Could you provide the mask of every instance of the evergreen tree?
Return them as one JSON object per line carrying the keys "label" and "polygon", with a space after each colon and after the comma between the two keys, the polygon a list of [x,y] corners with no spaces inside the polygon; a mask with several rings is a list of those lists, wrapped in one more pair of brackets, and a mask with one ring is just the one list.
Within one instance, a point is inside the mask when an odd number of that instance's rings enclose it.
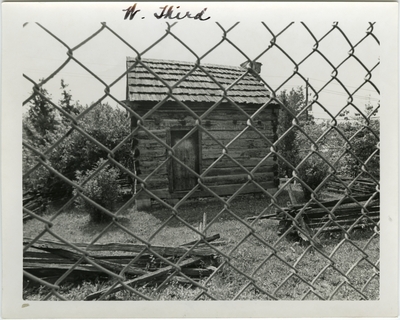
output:
{"label": "evergreen tree", "polygon": [[40,136],[39,140],[46,140],[46,134],[49,132],[54,132],[56,129],[59,123],[57,119],[57,113],[55,108],[49,102],[51,96],[44,87],[39,89],[40,94],[36,93],[30,103],[29,107],[28,116],[28,120],[34,129]]}
{"label": "evergreen tree", "polygon": [[[69,85],[65,83],[63,79],[61,79],[61,85],[60,89],[62,90],[62,98],[59,102],[60,107],[70,114],[75,114],[75,115],[79,114],[79,110],[78,107],[79,103],[74,104],[73,102],[72,95],[69,89],[67,92],[67,88]],[[63,117],[64,121],[67,120],[63,114]]]}
{"label": "evergreen tree", "polygon": [[[298,113],[304,105],[304,96],[302,86],[295,89],[293,88],[289,93],[285,90],[281,91],[278,98],[286,108],[286,109],[282,107],[279,111],[277,133],[279,138],[284,135],[284,138],[278,143],[278,153],[294,166],[296,166],[298,162],[298,157],[299,147],[295,142],[297,131],[295,128],[289,129],[291,128],[294,117],[293,115],[297,115]],[[292,174],[292,169],[283,161],[278,159],[279,174],[282,176],[286,175],[290,177]]]}

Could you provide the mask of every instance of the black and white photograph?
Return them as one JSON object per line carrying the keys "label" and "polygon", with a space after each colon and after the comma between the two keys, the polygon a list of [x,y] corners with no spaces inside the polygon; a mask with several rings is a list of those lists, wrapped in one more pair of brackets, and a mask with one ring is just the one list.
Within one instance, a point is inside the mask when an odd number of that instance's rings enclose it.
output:
{"label": "black and white photograph", "polygon": [[124,311],[141,310],[127,317],[381,317],[398,315],[398,50],[397,3],[173,2],[72,2],[68,3],[3,3],[2,74],[2,182],[3,304],[6,318],[126,317]]}

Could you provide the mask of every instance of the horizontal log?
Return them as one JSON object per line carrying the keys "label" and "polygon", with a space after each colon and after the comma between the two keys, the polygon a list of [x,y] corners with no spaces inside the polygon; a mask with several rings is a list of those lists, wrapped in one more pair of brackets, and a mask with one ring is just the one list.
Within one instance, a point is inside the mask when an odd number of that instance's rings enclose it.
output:
{"label": "horizontal log", "polygon": [[[270,144],[266,141],[260,138],[250,139],[239,138],[239,139],[229,146],[228,150],[229,154],[235,151],[236,155],[241,154],[246,150],[260,150],[264,156],[269,153],[270,149]],[[141,153],[141,160],[148,155],[166,155],[166,147],[162,145],[158,142],[154,140],[140,140],[138,146]],[[221,154],[224,148],[213,140],[209,139],[202,142],[202,149],[203,157],[207,159],[209,153],[216,154]],[[232,140],[219,140],[223,145],[227,145]],[[154,160],[150,156],[147,161]]]}
{"label": "horizontal log", "polygon": [[[150,134],[143,130],[139,130],[137,134],[136,133],[135,138],[142,140],[140,141],[154,139]],[[150,130],[152,134],[163,140],[165,140],[167,134],[166,129],[160,129],[158,130]]]}
{"label": "horizontal log", "polygon": [[343,186],[344,185],[348,185],[352,184],[354,186],[358,186],[362,187],[363,186],[368,187],[377,185],[376,183],[372,181],[368,182],[362,182],[358,180],[355,181],[351,180],[346,180],[340,181],[336,179],[332,180],[329,180],[329,183],[333,185],[339,185]]}
{"label": "horizontal log", "polygon": [[[336,221],[351,218],[357,219],[360,217],[368,217],[379,216],[379,208],[370,208],[367,215],[362,215],[361,210],[353,209],[339,209],[333,213],[335,217],[331,220]],[[330,216],[327,212],[320,210],[322,211],[315,211],[314,213],[310,213],[309,214],[307,210],[302,216],[310,223],[330,220]],[[278,219],[287,219],[289,218],[282,213],[277,214]],[[289,216],[295,217],[298,213],[297,211],[288,212]]]}
{"label": "horizontal log", "polygon": [[[221,196],[231,195],[243,186],[243,184],[230,184],[228,185],[224,185],[212,186],[208,187],[217,194]],[[151,190],[153,194],[162,199],[178,199],[182,198],[187,195],[188,191],[174,192],[170,193],[168,189],[164,188],[165,189]],[[277,188],[274,182],[270,181],[261,183],[260,184],[264,189],[271,193],[277,192]],[[249,184],[242,190],[240,194],[256,193],[261,192],[260,189],[253,184]],[[190,198],[201,197],[208,197],[213,196],[207,191],[198,190],[191,195]],[[137,199],[147,199],[151,196],[144,192],[140,192],[137,197]]]}
{"label": "horizontal log", "polygon": [[[231,176],[237,174],[243,174],[246,172],[235,163],[230,160],[228,161],[224,161],[220,163],[219,162],[207,173],[207,177],[222,175]],[[157,184],[167,182],[165,179],[167,179],[168,171],[168,162],[165,165],[158,169],[149,182]],[[141,173],[140,177],[144,179],[153,172],[158,164],[153,161],[153,165],[148,165],[144,160],[140,166]],[[267,160],[258,168],[256,174],[272,172],[276,166],[276,162]],[[254,169],[254,168],[262,159],[248,159],[240,161],[241,164],[243,161],[243,166],[250,171]],[[204,172],[213,161],[205,161],[205,163],[203,162],[203,170]]]}
{"label": "horizontal log", "polygon": [[[372,194],[377,190],[356,190],[352,188],[350,189],[353,195],[359,195]],[[332,188],[328,187],[327,186],[326,191],[336,193],[343,194],[345,189],[346,188]]]}
{"label": "horizontal log", "polygon": [[[99,259],[110,262],[114,263],[118,263],[122,265],[126,265],[136,258],[136,261],[130,266],[135,267],[144,268],[148,266],[150,261],[154,264],[161,266],[165,265],[165,262],[155,256],[148,254],[143,254],[138,257],[134,254],[130,255],[119,255],[105,256],[103,255],[99,256],[91,254],[90,257],[95,259]],[[76,263],[69,259],[63,258],[53,254],[46,252],[34,252],[28,251],[24,253],[23,263],[32,263],[55,264],[71,264]],[[92,266],[84,262],[79,265],[88,266]]]}
{"label": "horizontal log", "polygon": [[[238,135],[244,128],[242,128],[234,130],[218,130],[214,128],[211,129],[207,131],[211,134],[209,135],[203,132],[202,135],[202,139],[205,143],[208,139],[209,140],[213,141],[214,139],[210,137],[210,135],[216,139],[216,140],[223,141],[230,141]],[[262,139],[262,137],[255,131],[251,129],[248,129],[247,131],[240,135],[240,139]],[[272,127],[268,127],[267,129],[260,131],[265,135],[269,135],[273,134]]]}
{"label": "horizontal log", "polygon": [[166,157],[166,148],[161,146],[153,149],[141,148],[140,151],[140,162],[145,161],[148,159],[153,160],[156,158],[160,158],[165,159]]}
{"label": "horizontal log", "polygon": [[[209,187],[210,189],[219,195],[231,195],[244,185],[242,184],[233,184],[231,185],[227,185],[213,186]],[[241,194],[260,192],[261,192],[259,188],[253,184],[251,182],[250,184],[246,186],[242,191],[241,189]],[[276,185],[271,181],[267,181],[269,182],[258,183],[262,186],[261,187],[270,192],[274,192],[277,190]],[[204,194],[210,195],[208,192]]]}
{"label": "horizontal log", "polygon": [[[359,191],[351,189],[352,194],[353,196],[366,195],[370,195],[375,192],[371,190],[361,191]],[[343,194],[344,193],[344,189],[339,189],[327,188],[326,191],[333,193],[339,194]]]}
{"label": "horizontal log", "polygon": [[46,252],[41,252],[43,251],[34,252],[28,251],[23,253],[23,261],[26,262],[30,262],[41,261],[49,263],[75,263],[70,259],[65,258],[57,255]]}
{"label": "horizontal log", "polygon": [[[145,171],[149,171],[151,172],[161,164],[165,159],[165,156],[164,159],[158,159],[154,160],[154,159],[145,160],[141,159],[140,162],[140,168],[143,174]],[[160,170],[164,168],[167,168],[168,164],[167,162],[166,164],[159,169]]]}
{"label": "horizontal log", "polygon": [[[260,157],[251,158],[247,157],[235,157],[235,160],[245,167],[249,167],[253,168],[259,164],[262,160],[264,158]],[[223,168],[238,167],[238,165],[233,161],[227,157],[224,157],[218,161],[213,167],[214,168]],[[205,158],[203,155],[202,164],[202,165],[204,169],[209,167],[209,166],[215,162],[216,158]],[[269,158],[262,162],[263,165],[272,166],[272,165],[276,165],[276,161],[273,160],[273,157],[269,157]]]}
{"label": "horizontal log", "polygon": [[[338,221],[334,221],[338,224],[343,228],[348,227],[355,223],[356,220],[354,219],[350,219],[348,220]],[[322,228],[324,232],[329,231],[336,230],[340,230],[340,227],[335,224],[333,225]],[[323,225],[316,223],[308,225],[310,228],[315,229],[321,228]],[[362,225],[367,226],[375,226],[375,224],[369,221],[367,222],[356,225],[361,227]],[[379,221],[379,217],[372,217],[371,220],[372,220],[376,223]]]}
{"label": "horizontal log", "polygon": [[139,140],[139,142],[138,147],[141,152],[141,154],[147,150],[145,149],[150,149],[150,151],[159,150],[165,152],[166,148],[166,147],[158,142],[159,141],[148,139],[150,140]]}
{"label": "horizontal log", "polygon": [[[69,259],[76,262],[82,258],[82,254],[74,252],[64,248],[54,248],[54,243],[50,244],[47,241],[45,245],[39,244],[37,240],[36,243],[31,246],[33,248],[46,251],[64,258]],[[94,262],[103,267],[119,274],[125,266],[118,263],[110,262],[100,259],[91,258]],[[147,272],[139,268],[135,268],[130,266],[125,271],[126,274],[139,275],[146,273]],[[89,264],[91,262],[86,262]]]}
{"label": "horizontal log", "polygon": [[[324,205],[322,206],[329,207],[333,207],[337,204],[340,203],[340,205],[352,203],[356,203],[354,202],[357,201],[361,203],[365,201],[368,201],[371,197],[371,195],[365,195],[361,196],[354,196],[351,198],[349,197],[327,201],[320,201],[320,203],[312,203],[307,205],[308,208],[321,208],[320,204]],[[294,209],[301,209],[304,207],[304,203],[299,205],[295,205],[290,208]],[[379,198],[375,199],[373,199],[379,201]]]}
{"label": "horizontal log", "polygon": [[[155,174],[146,181],[146,185],[147,189],[158,189],[167,187],[169,183],[168,177],[166,174],[160,175],[162,174]],[[146,177],[143,175],[141,175],[142,180],[144,178]],[[137,186],[140,187],[140,185]]]}
{"label": "horizontal log", "polygon": [[[244,183],[248,181],[248,175],[246,174],[238,174],[234,175],[226,175],[212,176],[208,176],[203,179],[204,184],[208,186],[214,185],[225,184],[235,184]],[[254,176],[254,180],[259,183],[263,182],[272,181],[274,178],[274,173],[272,172],[267,172],[265,173],[257,173],[252,176]]]}
{"label": "horizontal log", "polygon": [[[59,276],[64,273],[70,270],[73,264],[74,263],[66,264],[59,263],[37,262],[28,262],[24,261],[23,265],[23,269],[34,275],[42,278],[45,277],[57,275]],[[181,272],[187,276],[192,277],[204,277],[212,274],[213,270],[208,268],[182,268]],[[103,271],[94,266],[90,265],[84,265],[80,264],[73,269],[72,273],[83,273],[82,272],[91,274],[96,273],[100,274],[104,273]],[[147,269],[152,272],[156,272],[159,268],[152,269]],[[147,274],[150,272],[145,272],[142,274]],[[169,266],[167,265],[162,267],[165,268]]]}
{"label": "horizontal log", "polygon": [[[380,216],[380,212],[378,211],[373,211],[375,212],[371,212],[367,215],[363,215],[360,213],[352,213],[337,215],[336,218],[331,220],[332,221],[339,222],[343,220],[351,219],[356,220],[360,218],[367,218],[365,219],[372,218],[379,218]],[[311,224],[315,223],[319,223],[322,221],[326,221],[330,220],[328,215],[325,215],[320,217],[316,217],[306,220]]]}
{"label": "horizontal log", "polygon": [[176,127],[188,127],[193,128],[196,126],[195,119],[191,117],[188,116],[183,119],[181,118],[162,118],[158,121],[152,122],[150,121],[146,122],[146,127],[150,129],[159,129],[166,128],[168,129]]}
{"label": "horizontal log", "polygon": [[[248,127],[247,120],[243,117],[240,123],[233,120],[228,118],[229,119],[224,121],[220,120],[212,120],[206,119],[202,121],[202,125],[208,130],[212,131],[217,130],[235,130],[239,132],[247,127]],[[264,130],[272,127],[272,119],[271,118],[267,119],[256,119],[252,125],[256,128],[260,130]]]}
{"label": "horizontal log", "polygon": [[[150,249],[158,254],[162,256],[180,256],[186,253],[189,249],[181,247],[172,247],[151,245],[149,248],[145,245],[137,244],[117,243],[95,244],[91,245],[88,249],[89,244],[85,243],[71,243],[76,247],[82,250],[90,252],[102,251],[123,252],[128,252],[139,253],[145,249]],[[61,249],[75,251],[72,246],[59,242],[52,241],[46,240],[37,240],[32,247],[39,249]],[[214,253],[210,248],[196,248],[191,251],[191,255],[202,256],[208,256]],[[29,243],[33,239],[24,238],[24,245]],[[148,251],[149,255],[152,252]]]}
{"label": "horizontal log", "polygon": [[[241,167],[237,166],[233,167],[221,168],[212,168],[207,174],[208,177],[215,176],[226,175],[247,174]],[[261,173],[272,172],[272,171],[274,167],[275,166],[273,164],[265,165],[260,166],[256,173]],[[249,171],[253,170],[254,166],[250,167],[246,166],[245,168]]]}
{"label": "horizontal log", "polygon": [[[218,122],[229,122],[230,124],[234,123],[238,125],[247,125],[247,117],[245,117],[242,113],[216,112],[212,112],[211,114],[207,115],[207,116],[203,121],[204,124],[207,120],[213,123]],[[272,122],[273,118],[273,116],[272,111],[269,110],[261,112],[256,118],[255,121],[270,122]]]}
{"label": "horizontal log", "polygon": [[373,183],[367,184],[361,183],[355,182],[357,183],[352,183],[350,181],[346,182],[347,181],[342,182],[336,181],[328,181],[328,184],[332,186],[339,186],[343,187],[346,186],[350,186],[351,183],[351,188],[352,187],[367,188],[376,188],[374,187],[378,184],[375,183]]}
{"label": "horizontal log", "polygon": [[[345,182],[347,181],[350,182],[354,180],[354,178],[341,176],[334,176],[333,178],[332,176],[332,181],[339,181],[339,179]],[[374,184],[376,183],[372,180],[362,178],[358,178],[357,177],[356,182],[368,184]]]}
{"label": "horizontal log", "polygon": [[[352,209],[354,210],[339,209],[339,211],[336,211],[332,214],[334,214],[336,220],[343,219],[359,217],[368,217],[379,216],[379,212],[380,212],[379,208],[368,209],[368,213],[362,214],[360,210],[358,210]],[[312,215],[308,215],[307,212],[304,216],[310,221],[325,219],[329,219],[329,215],[328,214],[324,212],[319,212],[321,213],[316,213]]]}
{"label": "horizontal log", "polygon": [[[59,272],[62,273],[68,270],[72,267],[73,263],[66,264],[58,263],[45,262],[41,261],[35,262],[25,261],[24,259],[23,265],[23,269],[31,273],[47,275],[51,273],[55,273]],[[90,265],[81,265],[74,267],[74,271],[78,271],[95,272],[103,273],[104,272],[94,266]]]}
{"label": "horizontal log", "polygon": [[[234,150],[228,149],[228,153],[233,159],[246,158],[256,158],[256,157],[261,159],[268,155],[270,152],[269,148],[254,148],[250,149],[232,149]],[[215,159],[221,156],[223,153],[222,149],[217,148],[219,149],[207,149],[202,151],[203,157],[203,159]]]}
{"label": "horizontal log", "polygon": [[[345,213],[347,212],[352,213],[357,212],[361,212],[364,208],[365,212],[376,212],[380,210],[380,205],[376,201],[372,203],[371,203],[366,206],[364,202],[363,207],[355,203],[353,203],[347,204],[342,206],[342,205],[338,206],[333,212],[333,207],[327,207],[327,210],[331,212],[335,215],[347,214]],[[308,215],[312,216],[319,213],[323,213],[326,214],[326,211],[322,209],[315,208],[306,211]]]}
{"label": "horizontal log", "polygon": [[166,179],[168,174],[168,170],[167,165],[165,165],[157,170],[153,175],[152,173],[156,168],[156,166],[152,167],[146,166],[140,166],[140,172],[141,170],[140,178],[144,179],[146,177],[151,174],[152,174],[152,181],[154,179]]}
{"label": "horizontal log", "polygon": [[[27,272],[49,283],[55,283],[61,276],[67,272],[71,268],[64,268],[61,266],[58,268],[53,267],[45,268],[40,266],[36,268],[33,267],[25,269]],[[79,266],[73,270],[69,273],[67,277],[67,281],[75,282],[76,280],[89,279],[94,279],[98,276],[105,273],[99,269],[82,267]],[[28,282],[35,286],[40,284],[37,282]],[[25,275],[24,278],[25,281]]]}
{"label": "horizontal log", "polygon": [[351,185],[335,184],[328,182],[327,184],[328,188],[342,190],[346,189],[346,187],[352,190],[353,191],[373,191],[376,189],[376,185],[372,186],[365,186],[354,184],[356,185],[349,186]]}
{"label": "horizontal log", "polygon": [[[203,183],[209,186],[217,184],[235,184],[244,183],[248,181],[248,177],[247,173],[231,174],[225,174],[231,170],[229,169],[216,169],[208,173],[206,177],[203,178]],[[154,190],[161,189],[168,187],[169,183],[166,169],[160,169],[159,171],[146,181],[146,188],[150,190]],[[256,182],[260,183],[274,180],[275,174],[269,167],[265,168],[261,167],[254,175]],[[240,167],[231,171],[233,173],[240,172],[244,172]],[[141,178],[145,179],[147,172],[142,171]],[[130,185],[126,184],[126,187],[130,187]],[[153,171],[149,171],[148,175]],[[137,186],[140,187],[140,184]]]}
{"label": "horizontal log", "polygon": [[[233,143],[234,144],[229,145],[228,151],[233,150],[259,149],[270,149],[270,144],[266,141],[260,138],[255,138],[247,139],[240,137],[240,138]],[[210,139],[206,141],[203,141],[202,146],[203,150],[215,151],[219,151],[221,152],[224,148],[213,140]],[[232,140],[219,140],[224,146],[228,145]]]}

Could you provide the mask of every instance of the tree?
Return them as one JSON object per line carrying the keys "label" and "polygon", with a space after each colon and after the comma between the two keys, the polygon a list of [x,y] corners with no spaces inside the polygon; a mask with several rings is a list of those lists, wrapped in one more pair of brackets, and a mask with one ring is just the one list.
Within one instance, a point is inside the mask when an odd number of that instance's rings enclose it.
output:
{"label": "tree", "polygon": [[[111,150],[115,148],[129,133],[129,120],[126,116],[125,112],[119,109],[112,108],[109,104],[100,104],[96,106],[82,118],[78,122],[79,126],[89,135],[104,146]],[[66,176],[74,179],[76,170],[84,171],[92,168],[97,161],[102,158],[106,159],[108,155],[106,151],[77,131],[74,131],[66,140],[65,144],[63,144],[63,151],[58,160],[62,169]],[[129,157],[129,147],[121,147],[116,152],[114,156],[116,160],[125,161],[124,159]]]}
{"label": "tree", "polygon": [[[378,144],[379,140],[380,124],[379,117],[376,117],[378,113],[377,107],[372,104],[370,98],[364,108],[363,115],[359,114],[351,118],[346,117],[344,121],[338,124],[339,128],[346,137],[341,143],[336,144],[342,146],[340,153],[343,153],[338,166],[341,174],[354,178],[360,174],[364,169],[368,172],[363,174],[363,178],[370,178],[372,176],[377,179],[379,179],[380,173],[380,164]],[[350,147],[347,151],[343,147]],[[368,120],[367,121],[364,117],[365,115]]]}
{"label": "tree", "polygon": [[[379,120],[370,118],[367,124],[362,116],[358,116],[353,119],[345,118],[334,127],[330,127],[329,123],[316,123],[310,122],[305,124],[300,128],[311,138],[309,139],[298,131],[296,137],[295,145],[303,146],[298,151],[299,162],[312,151],[311,146],[313,144],[310,139],[315,142],[318,141],[315,153],[298,168],[299,176],[307,185],[313,189],[317,187],[327,176],[331,168],[326,161],[336,170],[336,174],[354,178],[362,174],[362,178],[368,178],[373,177],[379,180],[379,149],[377,145],[379,141]],[[364,113],[367,117],[376,113],[375,109],[371,104],[367,104]],[[303,185],[305,198],[309,198],[311,194]],[[342,117],[346,117],[348,113],[343,113]],[[362,173],[364,169],[367,173]]]}
{"label": "tree", "polygon": [[[278,138],[285,135],[278,144],[278,153],[290,163],[294,166],[296,166],[298,158],[297,156],[298,152],[298,146],[295,142],[296,134],[296,129],[292,128],[293,115],[296,115],[304,104],[304,96],[302,86],[295,89],[293,88],[289,93],[285,90],[281,91],[278,98],[286,108],[286,109],[282,107],[279,112],[277,131]],[[292,176],[292,169],[282,160],[278,159],[278,171],[280,176]]]}
{"label": "tree", "polygon": [[[60,116],[50,108],[44,98],[31,106],[34,110],[29,110],[27,115],[23,117],[23,139],[37,150],[43,153],[47,151],[54,143],[62,138],[62,142],[55,147],[46,155],[48,163],[56,170],[71,181],[75,180],[77,171],[84,172],[91,169],[101,158],[106,159],[108,155],[107,151],[102,148],[83,134],[74,129],[71,133],[70,121],[64,116]],[[114,108],[107,104],[98,104],[78,121],[78,126],[91,137],[110,150],[114,149],[130,132],[129,121],[124,111]],[[52,200],[70,196],[73,188],[54,173],[41,166],[24,179],[24,190],[38,191],[44,197]],[[72,94],[66,89],[68,85],[61,81],[62,98],[59,102],[59,106],[68,112],[74,114],[79,114],[89,106],[84,107],[77,103],[73,104]],[[23,169],[25,173],[37,163],[37,154],[28,148],[23,147]],[[121,147],[113,154],[115,160],[125,164],[129,155],[129,141],[126,146]],[[55,121],[56,114],[62,121]],[[50,119],[46,119],[45,115],[49,115]],[[47,92],[42,92],[48,96]],[[39,113],[42,109],[43,114]]]}
{"label": "tree", "polygon": [[[75,115],[79,114],[79,104],[77,101],[75,105],[71,102],[73,102],[72,95],[69,89],[67,92],[67,90],[68,84],[65,83],[63,79],[61,79],[61,85],[60,89],[62,89],[62,98],[59,102],[60,107],[68,113],[71,114],[75,114]],[[65,116],[63,114],[63,119],[66,120]]]}
{"label": "tree", "polygon": [[379,179],[380,175],[380,160],[378,147],[380,126],[379,120],[371,120],[368,126],[363,125],[360,121],[351,121],[341,124],[341,128],[346,135],[351,145],[351,149],[346,151],[341,161],[341,165],[340,169],[342,174],[352,177],[358,176],[362,171],[365,164],[364,168],[369,174],[365,174],[365,177],[368,178],[370,173],[374,178]]}
{"label": "tree", "polygon": [[29,106],[28,117],[27,121],[30,122],[32,132],[32,127],[40,136],[40,143],[43,143],[43,140],[46,140],[46,134],[49,132],[54,132],[59,124],[59,121],[55,118],[57,118],[57,113],[55,108],[48,102],[51,98],[47,90],[42,87],[39,90],[40,94],[36,93],[35,94],[30,102]]}
{"label": "tree", "polygon": [[[47,155],[50,165],[68,179],[72,181],[76,179],[76,175],[77,171],[84,172],[91,169],[101,159],[106,159],[108,155],[107,151],[103,149],[80,132],[74,130],[51,152]],[[113,108],[107,104],[99,104],[78,121],[78,125],[91,137],[112,151],[129,133],[129,120],[122,110]],[[70,196],[72,191],[72,186],[68,184],[56,175],[52,174],[46,169],[42,167],[34,171],[24,183],[26,188],[37,190],[46,198],[57,199]],[[47,134],[46,145],[40,146],[39,151],[44,151],[60,138],[65,136],[71,128],[66,123],[59,126],[57,131]],[[122,164],[126,163],[129,156],[129,141],[123,146],[116,151],[114,155],[114,159]],[[36,163],[36,155],[29,150],[24,149],[24,168],[29,169],[32,164]],[[79,106],[78,111],[82,111],[88,107]]]}

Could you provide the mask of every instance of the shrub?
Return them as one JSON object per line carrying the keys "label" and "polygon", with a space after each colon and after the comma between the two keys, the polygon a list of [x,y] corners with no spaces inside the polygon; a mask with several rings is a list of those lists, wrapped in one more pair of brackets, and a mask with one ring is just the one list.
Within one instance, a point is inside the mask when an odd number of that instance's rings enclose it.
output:
{"label": "shrub", "polygon": [[342,127],[348,137],[352,137],[351,143],[352,147],[351,150],[354,154],[362,163],[361,163],[349,152],[346,153],[341,162],[341,172],[351,177],[355,177],[361,173],[361,167],[364,162],[368,173],[363,176],[367,179],[371,174],[375,179],[380,179],[380,162],[379,151],[374,157],[370,158],[370,157],[377,149],[377,144],[379,141],[379,121],[372,121],[367,129],[360,123],[349,123]]}
{"label": "shrub", "polygon": [[[107,157],[108,153],[89,140],[83,135],[75,130],[71,133],[67,134],[70,128],[68,123],[60,122],[51,133],[49,130],[42,134],[37,131],[32,124],[32,120],[26,115],[23,120],[24,128],[24,140],[32,146],[43,153],[62,137],[66,136],[60,144],[47,154],[48,164],[63,175],[70,180],[74,180],[77,171],[84,172],[91,169],[99,159]],[[130,133],[129,120],[123,110],[113,108],[107,104],[100,104],[78,121],[80,127],[92,137],[111,150],[112,150]],[[28,176],[24,178],[24,191],[30,190],[39,194],[45,199],[52,201],[70,197],[72,192],[72,187],[58,176],[51,173],[43,167],[40,167]],[[23,160],[24,173],[30,168],[37,163],[37,155],[30,150],[24,147]],[[125,164],[130,156],[129,151],[129,142],[117,150],[114,155],[115,160]],[[82,112],[86,109],[79,105],[76,110]]]}
{"label": "shrub", "polygon": [[[316,156],[312,156],[303,163],[298,170],[299,178],[303,180],[310,188],[314,190],[318,187],[328,174],[329,167],[320,157]],[[305,200],[309,200],[311,197],[311,192],[302,184],[301,184]]]}
{"label": "shrub", "polygon": [[[83,187],[83,194],[106,209],[113,210],[115,205],[121,197],[121,190],[120,185],[116,182],[120,173],[118,169],[106,165],[97,175],[89,180]],[[88,212],[92,221],[95,222],[100,222],[111,221],[113,217],[111,217],[101,210],[97,208],[82,197],[78,197],[78,208],[79,208]],[[91,175],[106,161],[101,158],[96,164],[94,168],[83,173],[80,171],[76,171],[77,180],[76,182],[80,185],[87,177]],[[75,196],[77,193],[76,188],[73,192]]]}

